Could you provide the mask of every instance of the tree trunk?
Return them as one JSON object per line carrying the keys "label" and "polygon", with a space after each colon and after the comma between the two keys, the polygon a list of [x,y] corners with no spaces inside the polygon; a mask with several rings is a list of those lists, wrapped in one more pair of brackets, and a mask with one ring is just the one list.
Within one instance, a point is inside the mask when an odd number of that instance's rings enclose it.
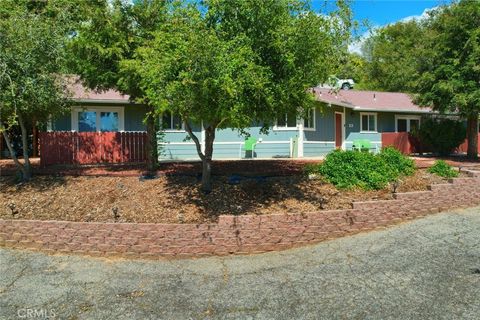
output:
{"label": "tree trunk", "polygon": [[147,143],[146,148],[147,160],[146,158],[147,166],[147,170],[149,174],[156,174],[157,167],[158,163],[158,156],[156,130],[155,120],[155,116],[152,109],[151,109],[147,117],[146,126],[147,124]]}
{"label": "tree trunk", "polygon": [[38,157],[39,153],[38,133],[37,121],[35,119],[32,124],[32,157]]}
{"label": "tree trunk", "polygon": [[4,144],[4,138],[3,140],[0,136],[0,158],[1,160],[3,156]]}
{"label": "tree trunk", "polygon": [[13,151],[13,147],[6,131],[3,127],[2,123],[0,121],[0,126],[3,130],[3,134],[4,138],[7,148],[9,151],[10,155],[12,158],[15,164],[20,172],[22,176],[22,177],[26,175],[25,169],[24,167],[19,161],[14,150]]}
{"label": "tree trunk", "polygon": [[478,114],[474,114],[476,115],[470,115],[467,120],[467,136],[468,142],[467,157],[470,159],[477,159],[478,157]]}
{"label": "tree trunk", "polygon": [[18,121],[21,129],[22,139],[23,156],[24,162],[24,169],[22,179],[24,181],[28,181],[30,180],[32,175],[30,162],[28,152],[28,133],[25,124],[24,120],[21,114],[19,112],[18,117]]}
{"label": "tree trunk", "polygon": [[202,151],[201,144],[198,138],[193,132],[187,120],[184,120],[185,128],[190,137],[194,142],[196,146],[197,152],[199,156],[202,161],[202,173],[201,190],[206,194],[210,193],[212,189],[211,178],[211,169],[213,150],[213,144],[215,137],[216,126],[211,125],[207,128],[204,128],[205,132],[205,148],[203,153]]}
{"label": "tree trunk", "polygon": [[213,150],[213,143],[215,136],[215,129],[212,130],[210,127],[205,130],[205,151],[204,157],[202,160],[202,175],[201,188],[203,192],[209,194],[212,190],[211,173],[211,169]]}

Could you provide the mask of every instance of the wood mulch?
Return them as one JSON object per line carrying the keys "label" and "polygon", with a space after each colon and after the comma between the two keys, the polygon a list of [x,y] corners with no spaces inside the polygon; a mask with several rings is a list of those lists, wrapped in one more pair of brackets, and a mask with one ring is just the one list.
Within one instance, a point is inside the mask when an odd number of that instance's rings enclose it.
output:
{"label": "wood mulch", "polygon": [[[200,164],[182,164],[183,175],[179,175],[179,167],[168,174],[161,174],[157,179],[145,180],[139,178],[138,171],[136,176],[79,176],[65,175],[35,176],[32,181],[26,184],[17,184],[13,177],[0,177],[0,218],[81,221],[118,222],[191,223],[211,222],[216,220],[220,214],[244,215],[249,214],[259,215],[268,214],[308,212],[322,210],[351,208],[351,202],[381,199],[392,199],[391,187],[378,191],[338,190],[332,185],[321,180],[310,180],[302,174],[304,163],[288,161],[277,161],[265,162],[260,166],[251,161],[246,161],[242,168],[231,164],[213,166],[216,174],[213,178],[213,192],[207,195],[198,190],[199,182],[197,174]],[[419,169],[414,176],[405,178],[400,183],[398,192],[425,190],[429,184],[445,182],[444,180]]]}

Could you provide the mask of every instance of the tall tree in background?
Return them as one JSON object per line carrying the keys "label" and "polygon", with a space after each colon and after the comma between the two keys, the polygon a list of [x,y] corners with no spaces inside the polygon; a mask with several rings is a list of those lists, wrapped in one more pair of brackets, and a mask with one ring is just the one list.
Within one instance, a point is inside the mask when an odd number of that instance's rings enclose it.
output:
{"label": "tall tree in background", "polygon": [[[339,10],[328,17],[313,12],[307,2],[294,0],[206,0],[199,4],[178,4],[173,6],[165,23],[160,26],[152,39],[137,49],[133,59],[122,64],[121,72],[138,74],[141,87],[147,98],[160,112],[168,111],[181,116],[190,137],[195,143],[198,154],[203,163],[202,178],[202,190],[208,193],[211,189],[211,165],[216,129],[233,128],[241,131],[254,123],[263,123],[263,131],[268,131],[277,115],[308,110],[315,102],[308,89],[325,80],[346,50],[350,24],[350,10],[343,2],[339,2]],[[193,131],[192,124],[202,124],[205,135],[203,144]]]}
{"label": "tall tree in background", "polygon": [[76,29],[76,34],[71,40],[69,46],[71,54],[70,59],[70,67],[72,72],[80,76],[83,83],[91,89],[100,90],[114,89],[130,96],[130,100],[147,105],[148,111],[146,119],[147,133],[149,142],[147,146],[147,166],[149,171],[155,171],[157,163],[156,113],[140,85],[140,79],[135,69],[120,69],[122,63],[133,58],[136,49],[144,45],[153,38],[152,33],[163,25],[169,0],[141,0],[130,2],[118,0],[113,1],[101,0],[97,2],[88,2],[83,5],[83,23]]}
{"label": "tall tree in background", "polygon": [[400,22],[375,30],[362,46],[362,54],[366,61],[364,72],[365,70],[366,87],[373,90],[400,92],[411,92],[414,90],[416,81],[419,77],[418,64],[422,58],[422,48],[424,44],[424,29],[421,22],[413,20],[406,22]]}
{"label": "tall tree in background", "polygon": [[428,36],[425,40],[425,48],[422,53],[423,59],[420,60],[418,70],[420,77],[415,89],[419,93],[418,100],[421,104],[431,106],[435,109],[444,112],[448,111],[458,113],[467,119],[468,157],[473,159],[478,157],[478,120],[480,109],[480,4],[476,1],[465,0],[441,8],[434,13],[427,21]]}
{"label": "tall tree in background", "polygon": [[366,59],[361,55],[357,53],[349,53],[340,59],[340,64],[338,69],[335,74],[338,78],[343,79],[347,79],[352,78],[355,82],[355,88],[358,90],[364,89],[368,89],[368,78],[366,74],[366,69],[368,66]]}
{"label": "tall tree in background", "polygon": [[[60,75],[65,59],[64,49],[70,18],[64,14],[68,4],[62,8],[55,6],[61,2],[52,4],[47,2],[25,1],[2,1],[0,8],[0,131],[5,139],[8,150],[20,172],[23,181],[30,180],[32,173],[28,152],[28,135],[27,130],[34,120],[40,122],[45,121],[51,116],[66,110],[68,99],[65,83]],[[24,160],[23,165],[18,159],[7,132],[10,127],[18,125],[21,129],[23,156]]]}

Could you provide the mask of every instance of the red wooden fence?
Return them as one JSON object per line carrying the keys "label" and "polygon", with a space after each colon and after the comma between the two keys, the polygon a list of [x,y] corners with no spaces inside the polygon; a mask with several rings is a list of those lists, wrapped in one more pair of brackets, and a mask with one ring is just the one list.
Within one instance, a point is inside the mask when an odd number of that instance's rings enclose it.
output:
{"label": "red wooden fence", "polygon": [[[405,154],[419,153],[423,153],[431,151],[426,148],[417,138],[412,137],[409,133],[405,132],[397,132],[399,133],[391,132],[382,133],[382,147],[393,146]],[[456,152],[461,153],[466,153],[468,146],[468,139],[456,149]],[[478,151],[480,154],[480,135],[479,138],[478,147]]]}
{"label": "red wooden fence", "polygon": [[84,164],[111,163],[144,162],[146,159],[146,150],[147,136],[145,132],[41,132],[39,135],[40,147],[40,159],[41,165],[64,164]]}
{"label": "red wooden fence", "polygon": [[422,144],[417,138],[413,137],[407,132],[383,132],[382,135],[382,147],[392,146],[401,151],[402,153],[407,154],[427,152],[429,151]]}

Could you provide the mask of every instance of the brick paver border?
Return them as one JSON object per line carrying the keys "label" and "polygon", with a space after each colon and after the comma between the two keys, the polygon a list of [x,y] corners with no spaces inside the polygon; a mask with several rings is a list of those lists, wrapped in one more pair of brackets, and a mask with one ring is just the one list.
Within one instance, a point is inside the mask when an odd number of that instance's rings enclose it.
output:
{"label": "brick paver border", "polygon": [[480,171],[467,171],[470,177],[451,179],[448,183],[431,185],[428,191],[396,193],[393,200],[354,202],[351,209],[322,211],[293,214],[264,215],[260,216],[248,215],[241,216],[221,215],[217,223],[203,224],[104,223],[27,220],[0,220],[0,246],[43,251],[49,253],[62,253],[85,254],[95,256],[118,256],[131,258],[183,257],[256,253],[281,250],[388,226],[403,221],[453,208],[468,207],[480,204]]}

